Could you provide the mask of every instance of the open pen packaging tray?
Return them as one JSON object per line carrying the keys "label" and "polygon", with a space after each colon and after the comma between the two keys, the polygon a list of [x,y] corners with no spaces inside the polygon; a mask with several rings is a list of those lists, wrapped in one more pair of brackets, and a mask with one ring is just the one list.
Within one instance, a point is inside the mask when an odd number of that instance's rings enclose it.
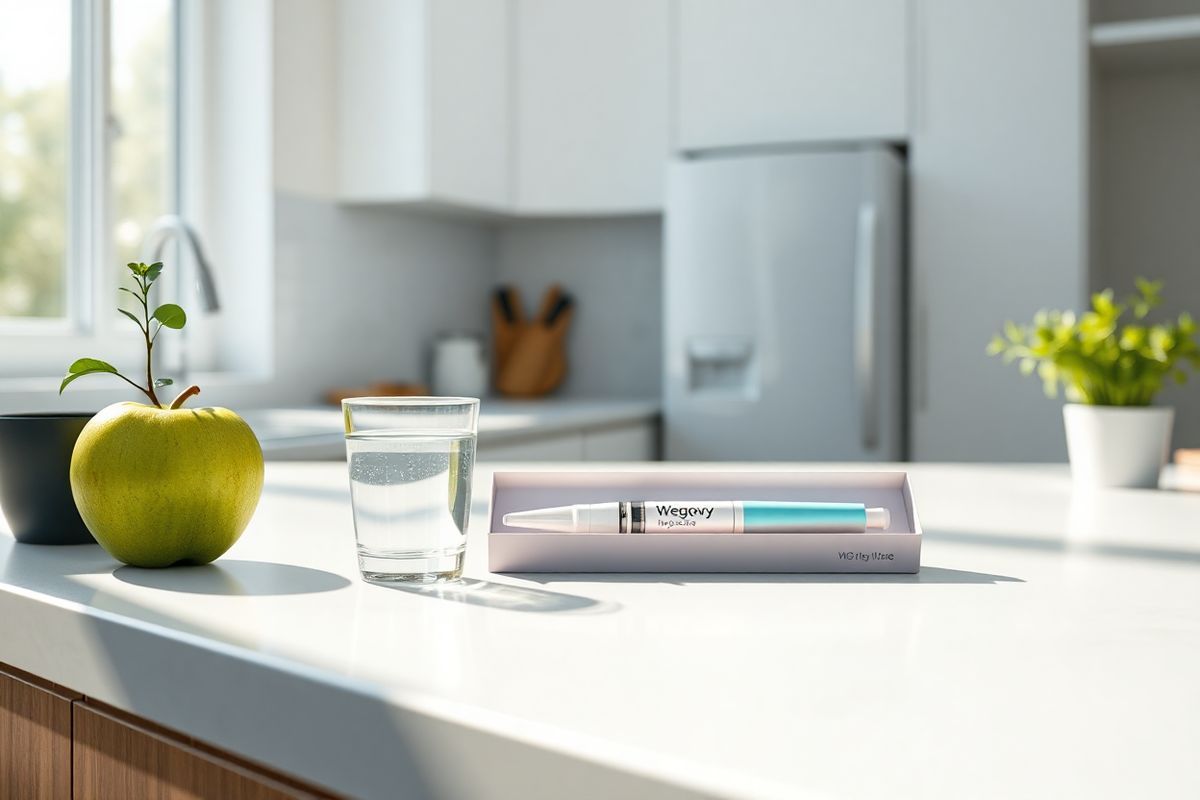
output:
{"label": "open pen packaging tray", "polygon": [[[680,471],[676,472],[584,471],[553,472],[516,470],[494,472],[489,520],[488,557],[491,572],[774,573],[916,573],[920,567],[921,531],[907,474],[899,471],[768,471],[754,472]],[[618,534],[529,532],[503,525],[505,513],[539,508],[622,500],[729,500],[851,502],[889,509],[891,519],[888,529],[864,533],[822,532],[713,534],[703,533]]]}

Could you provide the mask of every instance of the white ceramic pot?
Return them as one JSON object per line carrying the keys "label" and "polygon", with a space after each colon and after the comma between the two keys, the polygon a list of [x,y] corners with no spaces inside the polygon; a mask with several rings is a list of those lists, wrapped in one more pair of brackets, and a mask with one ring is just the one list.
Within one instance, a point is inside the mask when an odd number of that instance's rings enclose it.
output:
{"label": "white ceramic pot", "polygon": [[1097,406],[1078,404],[1066,404],[1063,411],[1069,457],[1073,477],[1077,484],[1092,487],[1156,488],[1168,454],[1174,413],[1172,408]]}

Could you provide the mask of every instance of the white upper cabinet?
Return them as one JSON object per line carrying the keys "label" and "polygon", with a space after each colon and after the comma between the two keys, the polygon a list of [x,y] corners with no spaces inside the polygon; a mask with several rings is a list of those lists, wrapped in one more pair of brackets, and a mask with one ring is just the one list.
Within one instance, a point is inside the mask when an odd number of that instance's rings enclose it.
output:
{"label": "white upper cabinet", "polygon": [[754,145],[858,139],[902,140],[908,136],[909,10],[907,0],[677,0],[676,147],[681,150]]}
{"label": "white upper cabinet", "polygon": [[509,0],[339,0],[338,7],[339,64],[339,198],[348,202],[409,202],[504,211],[511,206],[509,86]]}
{"label": "white upper cabinet", "polygon": [[515,0],[513,37],[515,140],[515,207],[522,214],[594,214],[654,211],[662,208],[664,166],[669,147],[668,134],[670,108],[669,83],[670,0]]}

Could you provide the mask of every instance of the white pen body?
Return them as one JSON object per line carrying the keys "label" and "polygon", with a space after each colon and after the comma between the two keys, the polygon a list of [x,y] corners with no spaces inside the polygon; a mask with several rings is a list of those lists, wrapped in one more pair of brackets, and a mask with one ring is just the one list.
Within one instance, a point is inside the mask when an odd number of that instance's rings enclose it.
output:
{"label": "white pen body", "polygon": [[824,532],[863,532],[870,528],[887,528],[891,522],[886,509],[868,509],[861,503],[827,503],[760,501],[624,501],[556,507],[504,514],[504,525],[542,531],[585,533],[716,533],[721,534],[819,531]]}

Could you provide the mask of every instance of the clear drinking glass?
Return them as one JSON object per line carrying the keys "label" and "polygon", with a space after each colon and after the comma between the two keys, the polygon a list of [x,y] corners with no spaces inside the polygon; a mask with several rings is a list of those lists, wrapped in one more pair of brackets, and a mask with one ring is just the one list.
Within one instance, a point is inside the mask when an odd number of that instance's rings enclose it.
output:
{"label": "clear drinking glass", "polygon": [[479,399],[452,397],[368,397],[343,400],[343,408],[351,495],[360,570],[365,580],[428,583],[457,579],[461,576],[470,508],[472,475],[475,453]]}

